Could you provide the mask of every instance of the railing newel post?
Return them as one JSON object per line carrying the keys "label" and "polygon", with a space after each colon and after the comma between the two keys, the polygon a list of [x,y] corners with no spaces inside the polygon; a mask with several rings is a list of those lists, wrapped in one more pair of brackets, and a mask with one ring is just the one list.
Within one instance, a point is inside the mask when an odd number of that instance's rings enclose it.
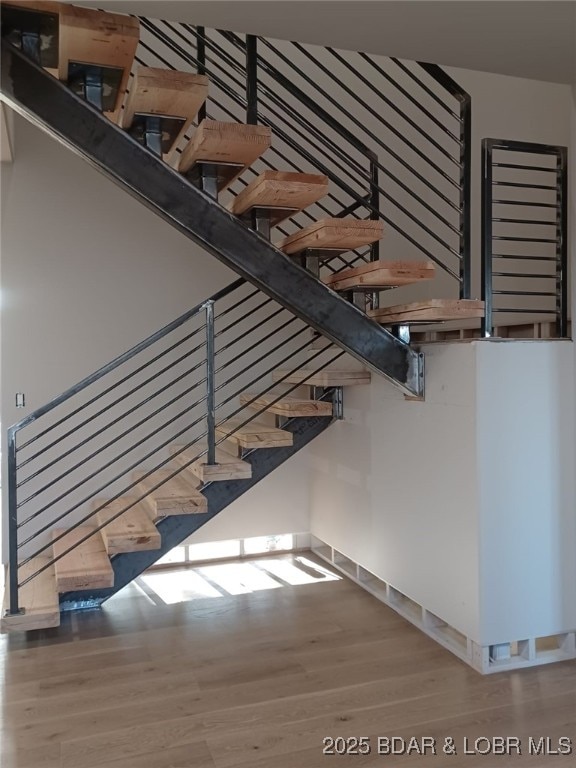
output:
{"label": "railing newel post", "polygon": [[257,37],[253,35],[246,35],[246,101],[247,105],[246,118],[247,123],[255,125],[258,123],[258,64]]}
{"label": "railing newel post", "polygon": [[482,233],[481,248],[482,253],[481,262],[481,298],[484,303],[484,315],[481,321],[481,335],[487,338],[491,337],[493,332],[492,323],[492,261],[493,239],[492,202],[492,141],[485,138],[482,142],[482,169],[481,192],[482,197],[481,206]]}
{"label": "railing newel post", "polygon": [[16,615],[24,612],[19,605],[18,552],[17,483],[16,435],[17,431],[15,427],[8,428],[7,462],[8,510],[8,533],[9,555],[9,585],[10,607],[6,615]]}
{"label": "railing newel post", "polygon": [[471,299],[471,166],[471,146],[472,140],[471,99],[468,94],[464,94],[461,99],[460,104],[461,115],[460,130],[461,147],[460,152],[460,255],[460,299]]}
{"label": "railing newel post", "polygon": [[205,303],[206,331],[206,364],[207,374],[206,378],[207,410],[207,437],[208,447],[206,461],[207,465],[212,465],[216,464],[215,408],[215,344],[214,321],[214,300],[209,300]]}

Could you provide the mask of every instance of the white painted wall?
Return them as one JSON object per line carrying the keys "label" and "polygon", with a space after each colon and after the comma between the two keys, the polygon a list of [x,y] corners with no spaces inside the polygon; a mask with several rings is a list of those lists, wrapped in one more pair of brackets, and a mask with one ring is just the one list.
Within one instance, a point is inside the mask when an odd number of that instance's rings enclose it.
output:
{"label": "white painted wall", "polygon": [[575,389],[573,343],[565,341],[547,342],[477,343],[477,433],[478,479],[480,517],[479,544],[480,549],[481,633],[479,642],[483,645],[549,635],[576,628],[576,542],[574,393]]}
{"label": "white painted wall", "polygon": [[479,576],[476,432],[476,344],[432,345],[426,348],[427,391],[426,402],[405,401],[402,395],[375,377],[370,387],[356,387],[344,393],[345,420],[310,445],[311,532],[472,638],[479,636]]}

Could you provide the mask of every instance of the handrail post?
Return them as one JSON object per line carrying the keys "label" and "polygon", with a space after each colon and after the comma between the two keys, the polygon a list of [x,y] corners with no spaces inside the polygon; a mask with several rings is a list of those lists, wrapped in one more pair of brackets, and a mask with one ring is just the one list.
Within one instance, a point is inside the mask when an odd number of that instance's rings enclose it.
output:
{"label": "handrail post", "polygon": [[216,438],[215,437],[215,348],[214,325],[214,300],[209,300],[205,303],[206,325],[206,361],[207,375],[206,379],[207,383],[207,437],[208,447],[206,464],[211,465],[216,464],[215,447]]}
{"label": "handrail post", "polygon": [[471,164],[472,160],[471,153],[471,97],[467,94],[463,94],[460,104],[460,216],[460,299],[471,299]]}
{"label": "handrail post", "polygon": [[[380,201],[378,161],[371,157],[370,164],[370,219],[378,221],[380,218]],[[380,252],[380,243],[377,239],[370,247],[370,261],[374,262],[379,260]],[[370,294],[370,303],[372,309],[379,309],[379,293],[375,291]]]}
{"label": "handrail post", "polygon": [[253,35],[246,35],[246,96],[247,108],[246,117],[247,123],[256,125],[258,122],[258,93],[257,95],[258,82],[257,65],[258,67],[257,54],[257,37]]}
{"label": "handrail post", "polygon": [[[197,63],[197,71],[199,75],[206,75],[206,54],[205,31],[205,27],[201,26],[197,26],[196,29],[197,34],[196,37]],[[198,125],[206,118],[206,102],[204,102],[198,112]]]}
{"label": "handrail post", "polygon": [[8,527],[9,549],[9,585],[10,607],[6,615],[15,615],[25,612],[19,607],[18,580],[18,535],[17,502],[16,429],[12,426],[8,431],[8,453],[7,457],[8,477]]}
{"label": "handrail post", "polygon": [[556,257],[557,261],[556,268],[556,294],[557,334],[559,338],[565,338],[567,334],[568,282],[568,189],[567,154],[566,148],[560,148],[557,158],[557,177],[556,181],[557,193],[557,208]]}
{"label": "handrail post", "polygon": [[492,161],[492,142],[485,138],[482,142],[482,202],[481,206],[482,238],[481,246],[482,252],[481,273],[481,298],[484,303],[484,315],[481,321],[481,335],[487,338],[491,337],[493,332],[492,323],[492,254],[493,241],[492,196],[492,176],[493,172]]}

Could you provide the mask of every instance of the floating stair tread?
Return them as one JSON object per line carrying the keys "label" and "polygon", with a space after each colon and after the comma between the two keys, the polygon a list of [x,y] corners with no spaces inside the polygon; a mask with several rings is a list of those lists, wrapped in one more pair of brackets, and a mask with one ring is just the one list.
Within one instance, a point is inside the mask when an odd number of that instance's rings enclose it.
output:
{"label": "floating stair tread", "polygon": [[383,287],[398,287],[432,279],[435,273],[434,263],[430,261],[419,262],[389,261],[380,260],[365,264],[361,266],[341,271],[324,280],[325,284],[336,291],[349,290],[368,287],[376,288]]}
{"label": "floating stair tread", "polygon": [[[161,537],[160,533],[151,520],[146,508],[142,503],[137,503],[113,521],[113,517],[135,501],[133,497],[122,497],[109,503],[97,512],[96,517],[99,525],[106,526],[100,530],[107,551],[109,555],[127,552],[159,549],[161,545]],[[106,501],[102,499],[94,501],[94,509],[99,507]]]}
{"label": "floating stair tread", "polygon": [[271,146],[271,129],[267,126],[222,122],[205,119],[198,127],[193,137],[183,150],[179,163],[179,171],[183,173],[187,171],[197,162],[208,162],[232,164],[242,166],[235,178],[260,157]]}
{"label": "floating stair tread", "polygon": [[319,220],[310,226],[291,235],[276,243],[276,247],[289,255],[299,253],[307,249],[316,249],[353,250],[359,247],[369,245],[381,239],[383,235],[383,224],[379,221],[355,219],[351,218],[332,218]]}
{"label": "floating stair tread", "polygon": [[139,40],[139,21],[134,17],[82,8],[65,3],[61,6],[59,33],[59,79],[67,82],[69,62],[78,62],[119,68],[123,71],[114,113],[107,113],[114,119],[118,117]]}
{"label": "floating stair tread", "polygon": [[[197,488],[197,480],[189,471],[183,470],[172,478],[168,479],[175,471],[162,469],[154,472],[146,477],[142,477],[146,472],[138,472],[133,476],[139,480],[138,487],[141,492],[149,495],[146,501],[148,507],[153,509],[153,519],[169,515],[180,514],[202,514],[207,512],[208,508],[207,500]],[[158,483],[163,483],[156,490],[152,490]]]}
{"label": "floating stair tread", "polygon": [[329,182],[327,176],[310,174],[267,170],[261,174],[238,194],[236,198],[229,204],[229,210],[236,215],[241,215],[254,207],[269,208],[283,208],[287,209],[286,217],[290,215],[290,211],[301,210],[315,203],[327,194],[329,190]]}
{"label": "floating stair tread", "polygon": [[484,302],[479,300],[461,300],[433,299],[430,300],[369,310],[368,315],[377,322],[384,325],[404,323],[409,324],[414,322],[433,321],[443,321],[456,320],[464,318],[479,318],[484,316]]}
{"label": "floating stair tread", "polygon": [[370,371],[326,369],[310,375],[310,371],[306,369],[301,369],[293,373],[283,370],[278,370],[273,373],[274,382],[282,379],[283,383],[294,384],[302,383],[308,386],[328,387],[333,386],[347,386],[369,384],[371,380],[371,376]]}
{"label": "floating stair tread", "polygon": [[[26,609],[22,615],[9,616],[5,615],[10,606],[8,582],[8,567],[6,571],[5,589],[2,616],[0,627],[1,632],[22,631],[55,627],[60,625],[60,614],[58,590],[56,584],[54,565],[50,564],[48,568],[22,587],[19,591],[19,607]],[[19,582],[23,581],[50,562],[50,558],[46,556],[37,556],[19,568]]]}
{"label": "floating stair tread", "polygon": [[265,408],[267,412],[286,417],[301,417],[324,416],[331,417],[333,412],[332,403],[328,402],[286,396],[274,403],[278,396],[277,394],[268,394],[260,395],[245,393],[240,396],[240,401],[243,406],[251,403],[249,407],[260,410]]}
{"label": "floating stair tread", "polygon": [[53,542],[52,546],[54,557],[58,556],[73,546],[75,548],[54,564],[58,591],[62,592],[70,590],[113,587],[114,581],[114,573],[104,545],[100,532],[95,533],[82,543],[77,543],[85,536],[94,532],[96,528],[92,526],[81,526],[67,531],[63,529],[53,529],[53,538],[65,533],[65,537]]}
{"label": "floating stair tread", "polygon": [[[227,452],[221,447],[216,448],[216,465],[206,465],[206,454],[189,464],[192,459],[200,453],[207,451],[207,445],[201,443],[178,454],[174,459],[180,465],[187,465],[189,470],[202,482],[219,481],[243,479],[250,479],[252,475],[252,465]],[[181,446],[172,446],[170,451],[175,452],[180,451]]]}
{"label": "floating stair tread", "polygon": [[259,448],[268,448],[288,446],[292,446],[293,442],[293,437],[292,433],[254,421],[245,424],[235,431],[234,434],[229,434],[234,430],[243,422],[243,419],[230,419],[223,424],[216,427],[217,436],[225,438],[244,448],[250,449]]}

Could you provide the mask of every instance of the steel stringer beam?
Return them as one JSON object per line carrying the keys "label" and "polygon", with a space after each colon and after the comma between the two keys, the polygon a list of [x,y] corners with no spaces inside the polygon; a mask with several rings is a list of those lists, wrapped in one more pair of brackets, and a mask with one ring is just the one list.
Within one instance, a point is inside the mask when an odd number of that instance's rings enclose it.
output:
{"label": "steel stringer beam", "polygon": [[177,229],[340,347],[410,394],[423,395],[423,370],[422,357],[316,279],[162,161],[144,148],[135,140],[6,41],[2,41],[1,74],[1,97],[10,107],[81,156]]}

